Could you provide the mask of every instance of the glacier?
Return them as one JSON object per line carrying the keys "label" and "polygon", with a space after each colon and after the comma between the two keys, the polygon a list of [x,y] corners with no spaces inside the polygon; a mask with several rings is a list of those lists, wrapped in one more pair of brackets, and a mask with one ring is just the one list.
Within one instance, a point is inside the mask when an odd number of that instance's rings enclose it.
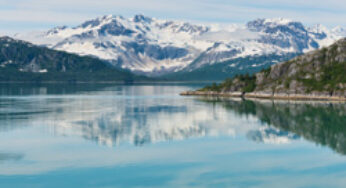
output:
{"label": "glacier", "polygon": [[310,27],[304,25],[300,22],[283,18],[257,19],[244,24],[197,24],[181,21],[158,19],[136,14],[133,18],[126,18],[116,15],[108,15],[89,20],[75,27],[61,26],[45,31],[15,34],[14,38],[28,41],[38,45],[42,45],[54,49],[82,55],[90,55],[109,61],[111,65],[129,70],[135,73],[151,76],[158,76],[181,71],[192,71],[205,66],[222,63],[226,61],[252,56],[271,55],[269,54],[282,55],[292,53],[303,53],[329,45],[346,35],[345,29],[339,26],[332,29],[327,28],[320,24]]}

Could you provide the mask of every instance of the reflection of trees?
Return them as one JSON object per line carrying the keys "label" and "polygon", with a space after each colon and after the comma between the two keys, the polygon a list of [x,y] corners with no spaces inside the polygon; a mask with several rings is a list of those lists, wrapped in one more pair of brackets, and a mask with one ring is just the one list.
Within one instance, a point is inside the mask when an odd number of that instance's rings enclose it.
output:
{"label": "reflection of trees", "polygon": [[274,102],[257,102],[245,100],[246,101],[240,101],[222,100],[218,99],[216,100],[212,100],[213,103],[220,103],[227,109],[231,110],[240,115],[253,115],[259,118],[262,122],[279,129],[283,131],[288,131],[306,139],[321,145],[330,147],[337,152],[342,154],[346,154],[346,103],[292,103],[280,101]]}

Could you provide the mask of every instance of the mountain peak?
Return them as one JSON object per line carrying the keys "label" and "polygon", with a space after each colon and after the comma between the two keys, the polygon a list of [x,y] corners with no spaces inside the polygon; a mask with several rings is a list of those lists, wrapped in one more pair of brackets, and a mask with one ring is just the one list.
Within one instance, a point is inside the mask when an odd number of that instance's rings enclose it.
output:
{"label": "mountain peak", "polygon": [[293,21],[289,19],[281,18],[268,18],[266,19],[258,19],[251,21],[247,23],[247,27],[252,31],[258,32],[261,31],[267,32],[269,31],[273,31],[274,28],[275,32],[277,29],[282,30],[283,30],[283,28],[306,31],[304,26],[301,22]]}
{"label": "mountain peak", "polygon": [[28,42],[20,40],[15,39],[8,36],[0,36],[0,42],[5,43],[24,43],[22,44],[26,43],[24,44],[29,44]]}
{"label": "mountain peak", "polygon": [[[163,74],[169,72],[179,71],[189,66],[198,67],[194,64],[205,65],[212,65],[218,62],[222,62],[237,58],[258,55],[266,55],[270,54],[281,55],[293,53],[300,53],[319,48],[321,46],[327,46],[339,38],[332,32],[317,33],[304,26],[302,23],[283,18],[259,19],[249,22],[246,29],[244,26],[220,27],[216,25],[209,24],[207,25],[175,20],[164,20],[148,17],[142,14],[138,14],[130,18],[114,15],[109,15],[103,16],[87,21],[76,27],[72,28],[59,27],[52,30],[51,35],[45,33],[33,36],[28,34],[28,38],[20,37],[16,38],[26,39],[30,41],[39,41],[35,44],[45,45],[52,48],[82,55],[92,55],[111,62],[112,65],[117,66],[141,73],[148,74],[156,73]],[[222,45],[213,45],[218,42],[222,42]],[[319,26],[320,31],[325,29],[321,26]]]}
{"label": "mountain peak", "polygon": [[67,26],[56,26],[58,27],[54,27],[54,28],[49,30],[46,32],[48,36],[49,35],[53,35],[58,33],[59,32],[68,28]]}
{"label": "mountain peak", "polygon": [[103,24],[113,22],[119,20],[124,20],[125,18],[121,16],[117,15],[113,15],[109,14],[111,15],[107,15],[93,19],[89,20],[86,21],[76,28],[80,27],[83,28],[92,27],[96,27]]}
{"label": "mountain peak", "polygon": [[275,25],[273,26],[282,25],[287,25],[293,23],[299,23],[301,22],[294,21],[290,19],[284,18],[259,18],[248,22],[248,24],[252,24],[265,25],[269,26],[270,25]]}
{"label": "mountain peak", "polygon": [[286,25],[293,22],[296,22],[290,19],[284,18],[268,18],[266,19],[261,19],[265,22],[263,23],[274,23],[278,25]]}
{"label": "mountain peak", "polygon": [[137,14],[139,15],[135,15],[133,18],[133,21],[136,22],[144,22],[148,23],[152,22],[152,18],[145,16],[142,14]]}

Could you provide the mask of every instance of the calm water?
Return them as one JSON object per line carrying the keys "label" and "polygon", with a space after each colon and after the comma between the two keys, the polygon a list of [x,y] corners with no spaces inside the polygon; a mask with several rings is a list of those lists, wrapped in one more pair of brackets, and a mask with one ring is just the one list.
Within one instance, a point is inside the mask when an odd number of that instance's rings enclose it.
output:
{"label": "calm water", "polygon": [[346,104],[314,103],[296,103],[264,101],[260,102],[178,96],[179,92],[200,87],[200,85],[77,85],[43,85],[39,86],[21,85],[0,85],[0,187],[124,187],[269,187],[346,187]]}

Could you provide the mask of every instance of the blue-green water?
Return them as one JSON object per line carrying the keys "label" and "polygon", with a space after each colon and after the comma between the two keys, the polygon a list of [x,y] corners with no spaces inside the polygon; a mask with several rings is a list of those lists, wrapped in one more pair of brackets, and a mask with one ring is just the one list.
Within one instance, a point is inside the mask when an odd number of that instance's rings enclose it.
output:
{"label": "blue-green water", "polygon": [[272,187],[345,187],[346,180],[346,104],[330,103],[315,103],[230,100],[179,96],[179,92],[197,88],[202,85],[167,84],[163,85],[65,85],[0,85],[0,187],[128,187]]}

